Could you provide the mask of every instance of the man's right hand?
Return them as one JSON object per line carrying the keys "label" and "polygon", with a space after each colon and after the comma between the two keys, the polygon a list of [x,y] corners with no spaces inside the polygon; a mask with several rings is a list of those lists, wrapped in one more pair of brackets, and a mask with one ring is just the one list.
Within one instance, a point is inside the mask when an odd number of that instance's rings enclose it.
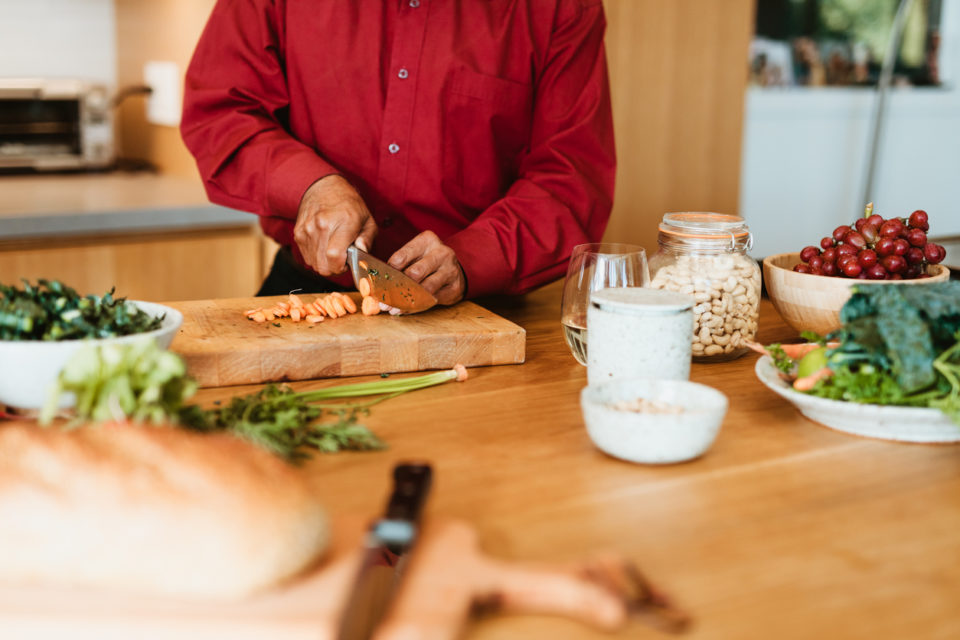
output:
{"label": "man's right hand", "polygon": [[338,175],[329,175],[315,182],[307,189],[301,201],[294,229],[294,239],[306,263],[321,275],[326,276],[342,273],[346,268],[346,249],[354,242],[361,250],[367,250],[372,244],[377,232],[377,225],[360,195],[345,179]]}

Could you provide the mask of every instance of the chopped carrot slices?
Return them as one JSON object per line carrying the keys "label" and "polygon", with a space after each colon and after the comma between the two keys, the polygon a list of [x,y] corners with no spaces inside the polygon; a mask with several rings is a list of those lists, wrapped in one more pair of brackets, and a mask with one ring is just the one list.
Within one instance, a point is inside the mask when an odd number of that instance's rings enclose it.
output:
{"label": "chopped carrot slices", "polygon": [[362,297],[361,308],[363,315],[370,316],[376,315],[380,313],[380,307],[378,301],[372,297],[368,296]]}
{"label": "chopped carrot slices", "polygon": [[348,295],[340,293],[339,296],[342,303],[348,313],[357,313],[357,306],[353,299]]}
{"label": "chopped carrot slices", "polygon": [[338,315],[342,316],[348,314],[344,306],[338,297],[332,295],[327,298],[332,308],[336,311]]}
{"label": "chopped carrot slices", "polygon": [[[263,308],[251,309],[243,312],[245,317],[255,322],[260,323],[270,322],[276,319],[288,317],[295,323],[305,321],[311,324],[315,324],[323,321],[325,317],[336,318],[359,312],[358,305],[350,295],[340,292],[334,292],[327,295],[320,296],[310,302],[306,302],[298,296],[291,293],[287,301],[279,301],[269,308]],[[379,312],[379,307],[374,299],[365,296],[361,305],[364,314],[373,315]],[[369,281],[366,286],[369,290]]]}

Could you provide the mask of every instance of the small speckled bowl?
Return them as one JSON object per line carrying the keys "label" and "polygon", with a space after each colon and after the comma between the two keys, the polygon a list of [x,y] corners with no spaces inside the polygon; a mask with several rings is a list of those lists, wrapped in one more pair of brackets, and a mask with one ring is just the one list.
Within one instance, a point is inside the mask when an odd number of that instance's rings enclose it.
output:
{"label": "small speckled bowl", "polygon": [[[724,394],[708,386],[683,380],[633,378],[615,380],[587,386],[581,391],[581,408],[589,436],[597,447],[611,456],[632,462],[648,464],[665,464],[686,461],[700,456],[709,449],[716,437],[728,408],[728,400]],[[679,413],[640,412],[616,407],[617,403],[630,403],[642,399],[681,409]]]}

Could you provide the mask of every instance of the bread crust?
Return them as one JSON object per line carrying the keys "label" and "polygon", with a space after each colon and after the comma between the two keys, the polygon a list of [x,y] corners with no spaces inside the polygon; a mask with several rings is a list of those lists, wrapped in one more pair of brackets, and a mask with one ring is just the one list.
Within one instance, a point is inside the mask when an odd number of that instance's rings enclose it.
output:
{"label": "bread crust", "polygon": [[188,597],[235,599],[266,589],[302,571],[321,556],[329,540],[329,523],[324,509],[300,470],[267,452],[228,434],[198,434],[175,427],[112,423],[74,429],[44,428],[30,422],[0,423],[0,581],[90,587]]}

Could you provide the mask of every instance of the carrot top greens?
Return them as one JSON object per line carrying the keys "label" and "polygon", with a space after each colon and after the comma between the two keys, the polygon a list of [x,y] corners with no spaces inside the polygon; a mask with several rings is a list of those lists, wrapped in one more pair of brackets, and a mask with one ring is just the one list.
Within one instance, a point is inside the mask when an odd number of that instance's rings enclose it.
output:
{"label": "carrot top greens", "polygon": [[[182,359],[174,353],[161,350],[153,340],[146,339],[122,345],[88,346],[77,351],[62,371],[40,420],[47,424],[56,416],[59,399],[67,391],[76,396],[76,424],[129,419],[138,422],[175,425],[199,432],[228,431],[290,460],[306,459],[313,451],[329,453],[345,450],[373,450],[385,448],[384,442],[358,421],[373,405],[406,392],[466,377],[466,371],[459,364],[455,369],[406,378],[389,378],[298,392],[285,385],[268,385],[256,392],[232,398],[226,405],[207,408],[187,403],[198,387],[188,375]],[[332,403],[327,401],[345,398],[366,398],[360,402]]]}

